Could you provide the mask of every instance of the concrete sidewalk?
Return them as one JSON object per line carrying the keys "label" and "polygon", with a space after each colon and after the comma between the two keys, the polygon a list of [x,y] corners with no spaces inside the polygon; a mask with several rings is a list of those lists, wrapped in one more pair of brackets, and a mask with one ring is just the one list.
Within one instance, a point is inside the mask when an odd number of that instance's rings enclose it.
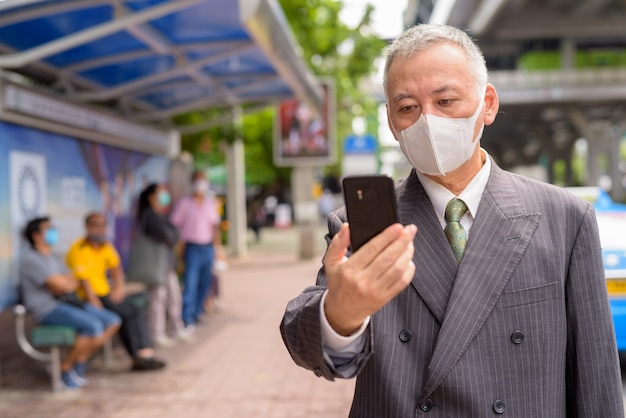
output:
{"label": "concrete sidewalk", "polygon": [[51,393],[43,366],[25,357],[10,360],[24,363],[28,373],[20,378],[14,368],[3,362],[2,367],[13,371],[0,387],[0,418],[74,417],[79,418],[189,417],[244,418],[251,417],[292,418],[303,417],[335,418],[347,417],[354,388],[354,380],[330,382],[315,377],[312,373],[295,366],[283,344],[278,328],[287,301],[314,282],[325,245],[322,238],[324,229],[320,226],[315,233],[317,257],[310,261],[297,260],[299,237],[296,230],[263,230],[260,244],[251,244],[248,258],[241,260],[231,260],[229,269],[224,273],[221,282],[220,311],[208,316],[204,324],[199,326],[193,342],[158,351],[168,362],[168,367],[160,372],[128,373],[129,360],[120,347],[116,348],[113,368],[109,370],[91,369],[89,373],[90,385],[79,392]]}

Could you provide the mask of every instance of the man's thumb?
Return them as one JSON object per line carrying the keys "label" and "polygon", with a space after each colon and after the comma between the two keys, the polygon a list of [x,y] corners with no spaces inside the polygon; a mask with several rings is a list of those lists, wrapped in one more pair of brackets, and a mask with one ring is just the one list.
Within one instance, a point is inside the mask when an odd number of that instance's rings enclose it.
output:
{"label": "man's thumb", "polygon": [[350,236],[348,223],[343,223],[339,231],[333,238],[329,246],[325,256],[325,265],[334,265],[343,262],[345,256],[348,248],[350,244]]}

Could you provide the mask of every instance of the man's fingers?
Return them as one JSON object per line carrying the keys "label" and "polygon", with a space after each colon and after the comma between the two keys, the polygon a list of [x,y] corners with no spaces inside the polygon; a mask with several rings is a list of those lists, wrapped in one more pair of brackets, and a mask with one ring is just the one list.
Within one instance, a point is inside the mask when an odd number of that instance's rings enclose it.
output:
{"label": "man's fingers", "polygon": [[399,238],[403,232],[403,226],[399,222],[388,227],[379,234],[375,236],[365,244],[356,252],[352,256],[353,261],[365,267],[384,251],[384,249]]}
{"label": "man's fingers", "polygon": [[[414,225],[408,225],[403,228],[401,235],[394,240],[378,254],[376,256],[365,270],[365,274],[370,277],[379,282],[381,287],[385,289],[400,287],[400,289],[404,288],[410,280],[406,280],[410,273],[412,278],[412,270],[411,266],[414,253],[414,248],[413,241],[418,228]],[[399,282],[404,284],[397,284]]]}
{"label": "man's fingers", "polygon": [[398,224],[393,224],[361,248],[363,249],[354,255],[357,259],[362,258],[369,261],[366,265],[372,265],[377,271],[381,272],[390,267],[391,264],[395,262],[399,255],[406,249],[408,244],[412,243],[418,228],[412,224],[405,226]]}

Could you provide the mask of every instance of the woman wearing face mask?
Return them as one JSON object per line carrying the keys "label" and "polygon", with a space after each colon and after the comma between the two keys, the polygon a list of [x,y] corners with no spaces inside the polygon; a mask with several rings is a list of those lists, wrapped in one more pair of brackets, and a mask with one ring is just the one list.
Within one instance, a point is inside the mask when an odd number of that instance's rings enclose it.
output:
{"label": "woman wearing face mask", "polygon": [[[139,231],[148,239],[155,241],[167,249],[167,266],[163,272],[163,276],[158,280],[160,284],[151,288],[149,298],[149,325],[152,338],[157,346],[166,347],[175,344],[175,340],[188,340],[191,336],[191,332],[185,328],[181,318],[181,292],[177,275],[174,270],[174,262],[173,249],[179,238],[178,230],[169,220],[166,213],[171,202],[170,194],[164,185],[154,183],[147,186],[140,194],[137,217]],[[169,338],[166,333],[166,325],[169,318],[174,339]],[[141,260],[149,264],[152,260]]]}

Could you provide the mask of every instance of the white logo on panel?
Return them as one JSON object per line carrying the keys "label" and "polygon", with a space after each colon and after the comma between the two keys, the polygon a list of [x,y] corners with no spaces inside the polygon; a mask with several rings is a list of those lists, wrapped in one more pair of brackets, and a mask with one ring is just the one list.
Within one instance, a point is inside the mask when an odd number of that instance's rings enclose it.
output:
{"label": "white logo on panel", "polygon": [[9,162],[10,168],[12,244],[14,254],[13,279],[17,279],[17,265],[15,261],[19,259],[20,246],[23,242],[21,233],[27,222],[35,217],[44,215],[46,211],[46,158],[41,154],[18,151],[10,151]]}

